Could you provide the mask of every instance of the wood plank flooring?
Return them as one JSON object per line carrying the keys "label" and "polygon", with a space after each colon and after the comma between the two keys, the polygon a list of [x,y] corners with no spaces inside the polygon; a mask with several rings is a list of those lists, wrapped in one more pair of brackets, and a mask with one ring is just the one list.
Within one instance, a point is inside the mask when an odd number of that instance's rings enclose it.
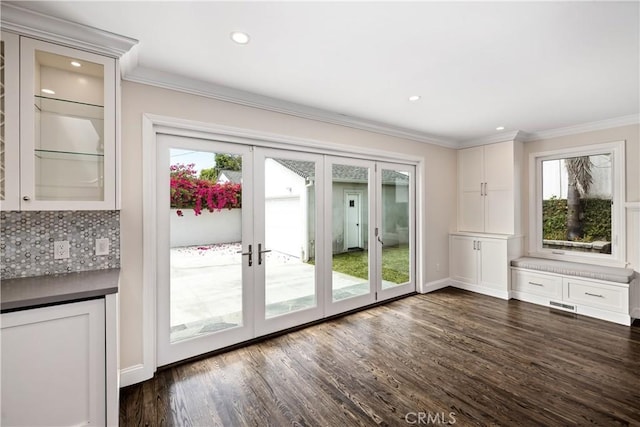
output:
{"label": "wood plank flooring", "polygon": [[121,395],[120,423],[125,426],[400,426],[451,423],[457,425],[553,426],[570,425],[640,425],[640,323],[627,327],[585,317],[555,312],[543,307],[513,300],[506,301],[450,288],[428,294],[413,296],[209,358],[160,371],[152,380],[123,389]]}

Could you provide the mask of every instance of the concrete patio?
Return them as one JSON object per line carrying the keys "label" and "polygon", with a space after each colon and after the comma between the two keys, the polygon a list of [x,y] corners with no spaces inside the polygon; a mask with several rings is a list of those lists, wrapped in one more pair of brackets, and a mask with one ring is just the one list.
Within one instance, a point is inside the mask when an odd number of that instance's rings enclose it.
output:
{"label": "concrete patio", "polygon": [[[238,252],[241,248],[240,243],[221,244],[171,248],[171,340],[176,341],[232,327],[241,323],[242,293],[240,280],[242,257]],[[312,307],[317,303],[314,293],[314,278],[315,266],[302,262],[297,258],[276,252],[266,253],[266,315],[270,317]],[[366,280],[333,271],[333,294],[335,301],[367,293],[370,287]]]}

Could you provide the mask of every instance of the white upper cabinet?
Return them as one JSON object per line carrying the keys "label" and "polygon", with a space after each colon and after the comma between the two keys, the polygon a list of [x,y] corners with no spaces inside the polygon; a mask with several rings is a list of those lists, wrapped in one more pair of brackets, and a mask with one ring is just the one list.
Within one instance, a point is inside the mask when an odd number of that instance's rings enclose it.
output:
{"label": "white upper cabinet", "polygon": [[521,143],[512,141],[458,150],[459,195],[458,212],[458,231],[481,232],[499,234],[519,234],[519,211],[518,207],[519,167],[517,167],[519,160]]}
{"label": "white upper cabinet", "polygon": [[95,210],[116,208],[116,59],[110,58],[25,37],[20,38],[20,210]]}

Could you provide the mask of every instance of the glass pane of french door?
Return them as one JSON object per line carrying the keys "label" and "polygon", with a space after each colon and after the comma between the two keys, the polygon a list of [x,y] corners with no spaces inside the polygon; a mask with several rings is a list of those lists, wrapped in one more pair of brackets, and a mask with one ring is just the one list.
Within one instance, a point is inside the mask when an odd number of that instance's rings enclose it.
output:
{"label": "glass pane of french door", "polygon": [[259,335],[318,319],[323,315],[318,299],[319,285],[316,257],[317,250],[316,235],[323,235],[317,221],[319,208],[317,188],[318,178],[322,176],[321,156],[282,150],[255,148],[254,153],[256,181],[255,224],[257,251],[256,282],[256,330]]}
{"label": "glass pane of french door", "polygon": [[167,363],[203,353],[250,338],[251,326],[247,304],[251,298],[247,294],[251,273],[248,254],[251,230],[251,187],[244,184],[251,161],[249,149],[242,146],[180,137],[159,135],[158,185],[158,267],[159,355],[160,363]]}
{"label": "glass pane of french door", "polygon": [[371,303],[375,300],[374,286],[375,270],[372,261],[376,255],[369,250],[375,247],[375,237],[372,231],[375,224],[375,211],[370,207],[374,206],[373,178],[374,163],[353,159],[328,157],[325,166],[327,185],[325,189],[325,220],[327,224],[328,247],[326,251],[330,269],[331,284],[328,297],[328,314],[333,314]]}
{"label": "glass pane of french door", "polygon": [[378,206],[380,247],[379,252],[380,289],[379,300],[415,290],[414,277],[414,203],[414,170],[413,166],[378,163],[378,176],[377,177],[379,197],[380,202]]}

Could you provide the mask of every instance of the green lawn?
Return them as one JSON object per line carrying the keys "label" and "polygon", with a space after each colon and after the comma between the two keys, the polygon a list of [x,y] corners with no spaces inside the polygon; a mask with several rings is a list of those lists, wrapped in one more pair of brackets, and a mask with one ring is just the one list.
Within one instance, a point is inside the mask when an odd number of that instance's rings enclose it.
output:
{"label": "green lawn", "polygon": [[[403,283],[409,281],[409,249],[408,245],[403,245],[399,246],[383,248],[382,265],[382,276],[383,280],[395,283]],[[368,279],[368,252],[364,251],[351,252],[333,255],[333,271],[339,272],[364,279]],[[313,259],[308,262],[314,264]]]}

